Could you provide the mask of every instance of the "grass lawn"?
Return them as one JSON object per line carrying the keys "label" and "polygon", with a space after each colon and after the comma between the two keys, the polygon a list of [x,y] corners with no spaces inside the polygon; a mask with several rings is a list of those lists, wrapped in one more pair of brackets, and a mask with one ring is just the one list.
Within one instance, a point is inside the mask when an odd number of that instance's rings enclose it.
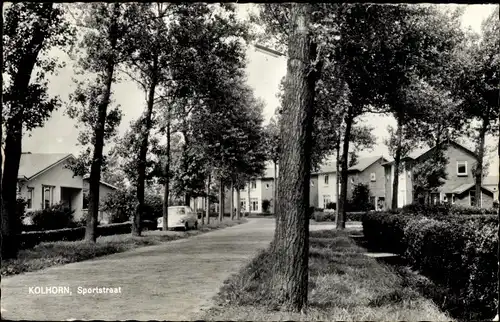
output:
{"label": "grass lawn", "polygon": [[49,242],[41,243],[30,249],[21,250],[18,255],[17,259],[2,261],[1,270],[1,277],[6,276],[19,274],[38,270],[53,266],[82,261],[105,255],[122,252],[136,248],[146,246],[156,245],[161,243],[188,237],[218,229],[224,228],[244,223],[246,219],[236,220],[225,219],[221,222],[212,219],[210,225],[199,226],[199,230],[179,231],[144,231],[141,237],[135,237],[130,234],[124,234],[99,237],[95,244],[78,241],[69,242],[67,241]]}
{"label": "grass lawn", "polygon": [[261,252],[249,265],[227,280],[216,298],[217,305],[204,313],[203,320],[244,320],[248,321],[297,320],[308,321],[312,320],[331,321],[337,320],[354,321],[392,321],[396,320],[419,321],[435,321],[452,320],[448,315],[440,311],[432,301],[425,298],[405,279],[392,268],[362,254],[365,250],[356,245],[354,241],[348,237],[349,232],[319,230],[310,232],[309,285],[309,304],[305,314],[280,311],[273,309],[273,302],[269,286],[270,273],[273,261],[268,250]]}

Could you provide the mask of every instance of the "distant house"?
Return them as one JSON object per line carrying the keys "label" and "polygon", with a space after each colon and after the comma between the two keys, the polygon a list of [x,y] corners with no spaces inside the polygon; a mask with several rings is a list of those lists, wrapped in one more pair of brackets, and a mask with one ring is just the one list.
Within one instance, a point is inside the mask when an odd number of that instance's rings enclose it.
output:
{"label": "distant house", "polygon": [[493,197],[494,201],[499,201],[499,192],[498,188],[499,184],[499,176],[490,176],[483,178],[483,180],[482,185],[487,189],[492,191],[493,193]]}
{"label": "distant house", "polygon": [[[382,166],[387,160],[380,156],[359,159],[358,163],[348,169],[348,198],[352,198],[352,193],[355,184],[361,183],[369,185],[371,195],[370,200],[375,207],[382,209],[384,205],[385,193],[385,188],[383,178],[384,174],[384,170]],[[264,199],[270,202],[269,212],[274,213],[273,205],[275,184],[274,183],[274,166],[272,162],[267,162],[264,175],[253,180],[240,191],[240,199],[242,211],[248,211],[248,206],[250,206],[250,212],[257,213],[263,212],[262,206]],[[320,208],[325,208],[327,204],[331,202],[336,203],[336,167],[335,162],[326,162],[315,172],[311,173],[309,198],[310,206]],[[230,193],[227,189],[225,201],[225,211],[227,214],[230,210]],[[236,191],[233,198],[236,204]],[[250,191],[250,199],[247,197]]]}
{"label": "distant house", "polygon": [[[466,206],[479,206],[485,208],[492,207],[494,192],[490,186],[483,184],[481,190],[481,200],[476,202],[475,197],[475,180],[471,170],[477,162],[477,158],[476,154],[462,145],[453,141],[449,141],[446,145],[445,155],[448,159],[447,172],[447,177],[442,186],[437,189],[437,191],[431,194],[432,203],[448,203]],[[397,203],[398,207],[402,207],[415,201],[418,202],[413,192],[413,178],[412,169],[415,164],[419,163],[431,158],[435,147],[413,152],[401,160],[398,190],[398,199]],[[386,204],[388,208],[392,205],[392,192],[394,172],[394,161],[384,163],[385,170]]]}
{"label": "distant house", "polygon": [[[388,161],[382,156],[376,156],[372,157],[360,158],[356,164],[348,169],[347,196],[348,199],[352,198],[352,193],[356,184],[366,184],[370,190],[370,203],[377,209],[383,209],[385,205],[384,169],[382,165]],[[327,162],[320,166],[318,171],[313,174],[317,176],[317,188],[318,199],[317,203],[319,208],[326,208],[327,204],[332,202],[337,204],[337,188],[340,192],[340,183],[338,188],[336,184],[337,181],[336,162]],[[315,184],[311,181],[311,185]]]}
{"label": "distant house", "polygon": [[[43,153],[23,153],[21,157],[18,178],[18,196],[26,200],[26,211],[30,212],[46,208],[58,203],[62,203],[74,210],[74,219],[79,220],[86,213],[88,204],[88,177],[74,176],[72,171],[66,167],[70,161],[76,158],[71,154]],[[118,188],[101,181],[100,190],[100,199],[101,201]],[[107,214],[101,211],[99,214],[99,219],[102,223],[107,221]]]}

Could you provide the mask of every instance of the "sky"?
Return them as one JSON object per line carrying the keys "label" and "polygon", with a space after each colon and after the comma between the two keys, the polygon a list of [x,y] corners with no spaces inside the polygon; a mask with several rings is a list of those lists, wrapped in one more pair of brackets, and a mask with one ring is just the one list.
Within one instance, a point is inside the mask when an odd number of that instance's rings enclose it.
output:
{"label": "sky", "polygon": [[[286,58],[282,57],[276,58],[255,50],[252,46],[247,49],[247,65],[246,70],[249,84],[254,90],[255,95],[263,99],[266,104],[263,114],[266,123],[274,114],[279,104],[277,96],[279,83],[286,72]],[[75,126],[75,122],[64,114],[65,106],[54,112],[43,128],[37,128],[23,138],[23,151],[35,153],[71,153],[78,155],[81,150],[77,140],[79,130]],[[113,85],[113,98],[116,104],[120,105],[124,114],[118,133],[122,136],[129,127],[130,122],[138,118],[145,108],[145,95],[133,81],[124,81]],[[59,51],[53,51],[52,55],[58,55],[63,60],[68,62],[65,68],[61,69],[58,74],[49,78],[49,94],[60,96],[64,103],[68,100],[68,96],[75,88],[72,81],[73,73],[73,68],[67,55]],[[360,157],[372,155],[382,155],[389,158],[388,150],[382,141],[388,136],[387,125],[395,126],[396,122],[392,117],[376,115],[366,115],[360,120],[375,127],[373,134],[377,137],[377,143],[372,151],[361,151]],[[471,27],[475,32],[480,32],[481,23],[494,9],[495,5],[441,5],[445,7],[466,6],[462,21],[464,28]],[[491,154],[489,174],[498,176],[499,160],[496,152]],[[238,13],[241,18],[245,18],[247,10],[252,8],[253,4],[238,4]],[[498,145],[498,141],[488,137],[487,144],[493,146]]]}

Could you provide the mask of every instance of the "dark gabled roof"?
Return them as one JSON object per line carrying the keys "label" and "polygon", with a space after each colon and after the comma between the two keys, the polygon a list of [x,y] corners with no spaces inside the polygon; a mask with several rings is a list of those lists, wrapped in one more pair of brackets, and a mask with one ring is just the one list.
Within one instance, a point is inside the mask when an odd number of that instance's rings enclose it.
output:
{"label": "dark gabled roof", "polygon": [[[413,160],[417,159],[421,157],[435,148],[435,146],[428,148],[420,148],[416,149],[409,153],[406,157],[400,159],[403,161],[408,159]],[[451,140],[446,143],[452,145],[462,150],[471,155],[475,158],[477,159],[477,154],[472,151],[456,141]],[[394,160],[382,164],[384,165],[382,166],[390,165],[394,163]]]}

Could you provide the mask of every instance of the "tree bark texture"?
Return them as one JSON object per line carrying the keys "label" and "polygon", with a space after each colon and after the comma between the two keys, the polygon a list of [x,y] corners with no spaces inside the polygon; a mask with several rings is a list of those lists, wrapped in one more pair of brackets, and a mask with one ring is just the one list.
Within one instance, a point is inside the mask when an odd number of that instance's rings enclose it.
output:
{"label": "tree bark texture", "polygon": [[481,195],[482,195],[481,191],[483,172],[483,164],[485,149],[485,138],[488,124],[488,120],[483,119],[480,130],[478,140],[477,155],[478,159],[477,164],[475,175],[475,194],[476,206],[481,207]]}
{"label": "tree bark texture", "polygon": [[139,153],[138,166],[137,198],[138,205],[135,212],[134,219],[132,223],[132,235],[137,236],[141,236],[142,230],[142,217],[144,210],[145,178],[146,180],[146,162],[149,136],[152,125],[152,116],[154,104],[155,91],[157,84],[157,80],[156,71],[158,63],[158,58],[155,58],[153,65],[153,73],[149,89],[147,107],[143,126],[141,133],[141,144]]}
{"label": "tree bark texture", "polygon": [[341,230],[345,229],[347,196],[348,176],[348,165],[349,143],[353,120],[353,108],[350,104],[348,110],[345,120],[346,126],[343,141],[342,155],[341,159],[340,186],[341,184],[340,198],[338,204],[339,211],[338,212],[338,219],[336,223],[336,228]]}
{"label": "tree bark texture", "polygon": [[211,175],[209,172],[207,179],[206,192],[207,196],[206,201],[206,212],[207,224],[210,224],[210,187],[211,179]]}
{"label": "tree bark texture", "polygon": [[315,83],[318,74],[311,69],[311,63],[316,57],[316,47],[311,41],[309,30],[309,25],[311,17],[311,5],[307,3],[294,3],[292,9],[292,31],[289,42],[289,57],[287,65],[287,84],[280,132],[282,145],[280,156],[277,223],[273,245],[273,253],[275,257],[272,275],[272,281],[273,297],[278,305],[285,309],[298,312],[307,306],[308,288],[309,222],[308,218],[311,160],[312,127],[314,114],[313,108]]}
{"label": "tree bark texture", "polygon": [[276,214],[277,212],[277,204],[278,206],[277,199],[277,192],[278,188],[277,175],[277,160],[274,160],[274,184],[273,199],[274,197],[273,204],[273,213]]}
{"label": "tree bark texture", "polygon": [[222,222],[224,215],[224,187],[223,180],[224,179],[220,178],[219,187],[219,221]]}
{"label": "tree bark texture", "polygon": [[241,193],[240,189],[237,189],[237,201],[236,199],[237,204],[236,206],[237,208],[236,217],[238,221],[241,217],[241,197],[240,193]]}
{"label": "tree bark texture", "polygon": [[394,164],[394,175],[393,180],[391,208],[394,210],[398,208],[398,201],[399,177],[402,145],[403,128],[401,117],[397,117],[397,127],[398,125],[397,132],[397,145],[395,153]]}
{"label": "tree bark texture", "polygon": [[248,194],[247,211],[247,216],[250,216],[251,211],[250,204],[251,206],[250,202],[251,192],[250,193],[251,185],[251,180],[249,180],[248,185]]}
{"label": "tree bark texture", "polygon": [[168,208],[170,180],[170,160],[171,162],[170,153],[171,138],[170,127],[170,106],[167,112],[168,113],[167,120],[167,128],[166,130],[167,144],[166,148],[167,160],[165,167],[165,185],[164,190],[163,211],[162,215],[163,219],[163,225],[162,229],[167,232],[168,228]]}
{"label": "tree bark texture", "polygon": [[231,220],[234,220],[235,213],[234,208],[234,180],[231,181],[230,192],[230,214]]}
{"label": "tree bark texture", "polygon": [[[37,60],[38,55],[47,36],[46,29],[40,29],[36,30],[29,44],[25,55],[21,58],[17,67],[17,72],[13,77],[13,83],[12,87],[14,91],[12,97],[9,101],[11,111],[11,115],[6,125],[3,175],[1,177],[2,182],[1,199],[1,259],[17,258],[19,246],[17,235],[20,233],[19,220],[17,217],[17,180],[22,150],[22,133],[24,106],[32,73]],[[45,9],[52,11],[54,2],[44,3]],[[46,16],[51,17],[51,12]]]}
{"label": "tree bark texture", "polygon": [[339,212],[339,208],[340,192],[339,190],[340,182],[340,136],[341,132],[339,127],[339,131],[336,144],[336,189],[335,187],[336,193],[336,221],[335,219],[336,225],[338,224],[340,219]]}

